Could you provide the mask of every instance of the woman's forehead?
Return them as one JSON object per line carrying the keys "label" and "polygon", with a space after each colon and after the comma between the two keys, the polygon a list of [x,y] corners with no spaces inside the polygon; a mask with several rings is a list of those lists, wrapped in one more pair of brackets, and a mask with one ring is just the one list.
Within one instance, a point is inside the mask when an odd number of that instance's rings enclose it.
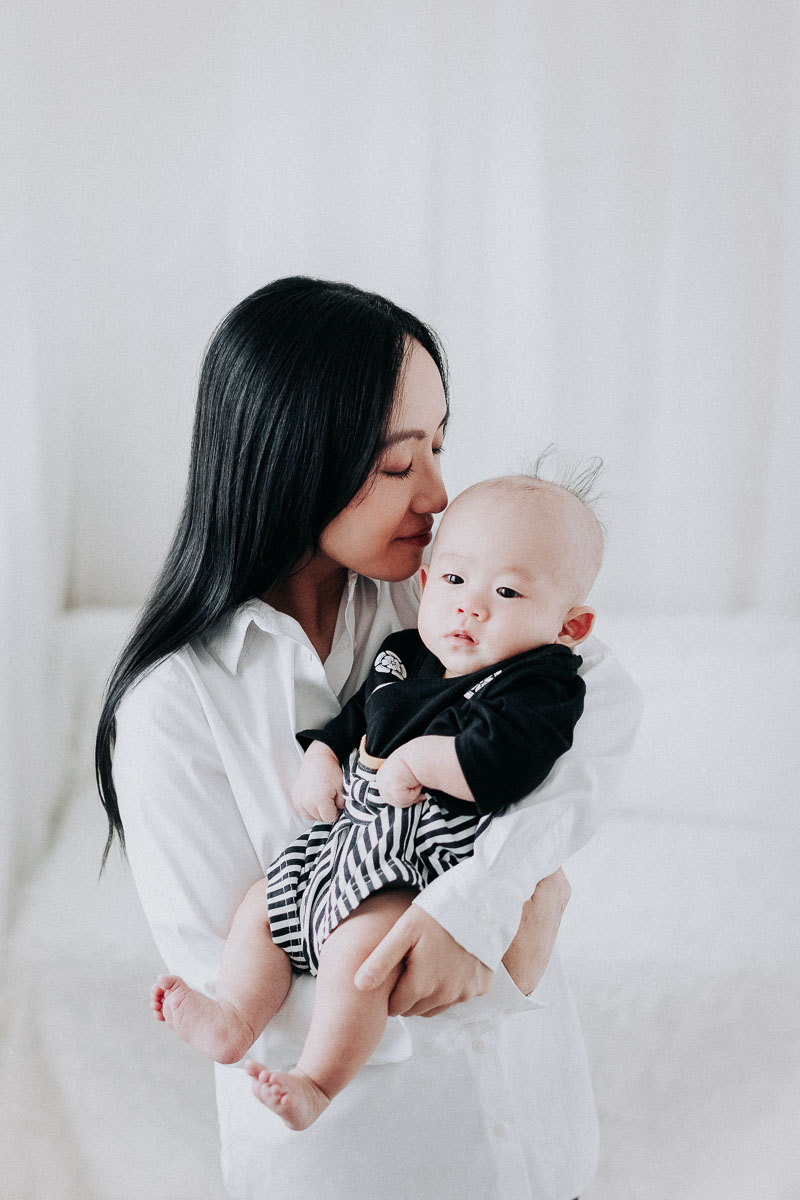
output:
{"label": "woman's forehead", "polygon": [[386,445],[390,445],[409,438],[428,438],[447,421],[448,411],[444,388],[438,368],[433,358],[419,343],[414,342],[406,356],[399,382],[398,392],[389,424],[389,430]]}

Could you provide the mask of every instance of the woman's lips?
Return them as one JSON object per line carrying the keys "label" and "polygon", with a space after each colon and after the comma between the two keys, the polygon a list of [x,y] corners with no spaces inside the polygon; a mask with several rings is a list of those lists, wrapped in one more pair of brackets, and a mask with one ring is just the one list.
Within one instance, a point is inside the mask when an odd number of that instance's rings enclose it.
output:
{"label": "woman's lips", "polygon": [[432,540],[431,528],[427,527],[414,534],[404,536],[397,539],[406,543],[423,548],[427,546]]}

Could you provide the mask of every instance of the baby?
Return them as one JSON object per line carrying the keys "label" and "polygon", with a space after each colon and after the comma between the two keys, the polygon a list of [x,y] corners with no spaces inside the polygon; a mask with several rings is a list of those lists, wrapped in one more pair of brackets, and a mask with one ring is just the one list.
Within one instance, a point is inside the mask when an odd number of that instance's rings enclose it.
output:
{"label": "baby", "polygon": [[301,1058],[292,1070],[270,1070],[248,1063],[257,1096],[294,1130],[309,1127],[361,1068],[380,1041],[399,965],[379,989],[360,991],[353,981],[359,966],[429,881],[472,853],[474,840],[492,817],[539,786],[571,741],[585,693],[573,649],[590,634],[595,613],[584,604],[602,561],[602,534],[595,516],[574,491],[533,477],[508,475],[467,488],[447,509],[433,544],[430,565],[421,569],[422,594],[417,630],[402,630],[386,638],[363,686],[324,729],[303,731],[297,737],[307,748],[291,798],[296,811],[317,821],[274,861],[263,880],[251,888],[238,908],[225,946],[215,1000],[193,990],[176,976],[160,976],[153,990],[153,1011],[185,1040],[219,1062],[238,1062],[280,1007],[290,986],[292,966],[318,975],[315,1010]]}

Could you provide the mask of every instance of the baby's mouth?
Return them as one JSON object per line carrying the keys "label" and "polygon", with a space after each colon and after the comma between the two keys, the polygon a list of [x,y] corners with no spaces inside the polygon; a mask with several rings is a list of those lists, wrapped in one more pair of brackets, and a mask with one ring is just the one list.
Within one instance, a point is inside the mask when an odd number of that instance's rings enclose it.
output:
{"label": "baby's mouth", "polygon": [[466,630],[460,629],[456,629],[446,635],[447,639],[462,640],[474,645],[478,643],[476,641]]}

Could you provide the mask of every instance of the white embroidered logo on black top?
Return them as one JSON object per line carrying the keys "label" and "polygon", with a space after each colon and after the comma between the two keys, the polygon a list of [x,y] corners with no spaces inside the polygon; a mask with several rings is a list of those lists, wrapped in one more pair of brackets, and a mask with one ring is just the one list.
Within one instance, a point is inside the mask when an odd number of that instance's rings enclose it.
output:
{"label": "white embroidered logo on black top", "polygon": [[478,692],[495,678],[501,674],[502,670],[497,670],[492,674],[483,678],[475,684],[475,686],[464,694],[464,698],[469,699],[473,697]]}
{"label": "white embroidered logo on black top", "polygon": [[391,651],[382,651],[376,658],[373,665],[375,670],[382,673],[390,674],[401,680],[407,679],[407,672],[405,667],[397,655]]}

